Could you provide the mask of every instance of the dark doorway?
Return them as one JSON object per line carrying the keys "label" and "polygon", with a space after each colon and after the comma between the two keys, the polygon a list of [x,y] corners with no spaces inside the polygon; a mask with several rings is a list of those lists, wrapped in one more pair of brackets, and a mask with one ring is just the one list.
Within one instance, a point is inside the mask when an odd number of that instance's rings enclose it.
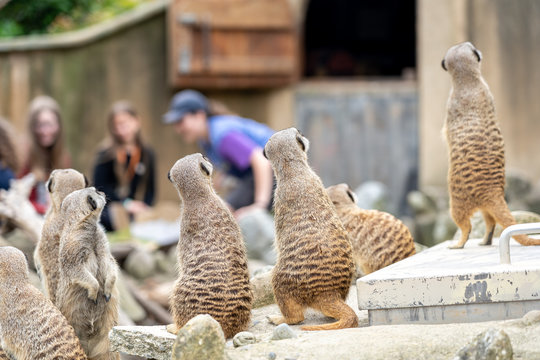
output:
{"label": "dark doorway", "polygon": [[414,0],[310,0],[307,11],[305,24],[304,41],[305,58],[304,75],[308,77],[323,76],[401,76],[410,72],[416,65],[416,4]]}

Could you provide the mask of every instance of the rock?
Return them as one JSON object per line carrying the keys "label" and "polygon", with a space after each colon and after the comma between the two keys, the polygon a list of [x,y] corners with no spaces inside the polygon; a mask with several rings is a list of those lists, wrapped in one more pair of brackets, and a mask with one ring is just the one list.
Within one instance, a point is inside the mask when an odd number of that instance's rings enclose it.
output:
{"label": "rock", "polygon": [[[471,232],[469,237],[470,239],[479,238],[483,238],[485,231],[485,224],[481,212],[476,212],[471,219]],[[536,222],[540,222],[540,215],[532,212],[526,211],[512,211],[511,213],[515,220],[517,224],[529,223]],[[500,224],[497,224],[494,231],[494,237],[499,237],[503,229]],[[456,240],[460,238],[461,234],[461,230],[459,228],[454,235],[453,239]]]}
{"label": "rock", "polygon": [[436,244],[440,243],[444,241],[452,239],[454,234],[457,230],[457,226],[451,217],[448,212],[440,212],[437,216],[434,226],[433,233],[433,239]]}
{"label": "rock", "polygon": [[417,216],[415,224],[415,230],[414,232],[416,236],[414,240],[426,246],[430,247],[436,244],[433,234],[434,234],[435,224],[437,220],[437,213],[425,213]]}
{"label": "rock", "polygon": [[34,257],[34,253],[36,246],[34,239],[30,236],[28,232],[20,228],[15,228],[14,230],[4,235],[5,240],[9,245],[17,248],[23,252],[26,256],[28,263],[30,269],[35,269]]}
{"label": "rock", "polygon": [[143,279],[151,276],[155,274],[156,270],[156,262],[154,256],[147,250],[140,247],[131,252],[127,257],[124,263],[124,269],[131,275],[139,279]]}
{"label": "rock", "polygon": [[532,183],[529,177],[521,171],[514,169],[507,169],[505,179],[506,177],[505,196],[508,202],[520,201],[526,198],[533,188]]}
{"label": "rock", "polygon": [[412,191],[407,194],[407,201],[409,205],[413,210],[415,214],[419,215],[424,214],[432,214],[437,212],[437,205],[434,199],[424,193],[420,191]]}
{"label": "rock", "polygon": [[509,360],[513,359],[513,350],[509,336],[502,330],[490,328],[477,336],[472,342],[461,349],[459,351],[454,358],[454,360]]}
{"label": "rock", "polygon": [[109,335],[111,351],[116,351],[130,355],[134,355],[157,360],[170,360],[172,347],[176,338],[174,334],[168,333],[165,326],[114,326]]}
{"label": "rock", "polygon": [[274,248],[274,242],[275,234],[273,217],[271,216],[269,212],[263,209],[257,209],[245,214],[238,219],[238,223],[241,229],[246,247],[248,259],[260,259],[264,261],[268,264],[275,264],[276,258],[276,254]]}
{"label": "rock", "polygon": [[271,279],[272,281],[272,272],[268,271],[261,274],[257,275],[250,279],[250,282],[252,286],[253,294],[253,300],[252,307],[255,308],[261,307],[270,304],[275,303],[275,299]]}
{"label": "rock", "polygon": [[297,334],[293,331],[289,325],[285,323],[282,323],[274,328],[271,338],[271,340],[280,340],[298,338]]}
{"label": "rock", "polygon": [[253,333],[246,331],[242,331],[244,332],[237,333],[233,338],[233,343],[234,347],[238,347],[256,343],[258,341]]}
{"label": "rock", "polygon": [[276,353],[272,352],[269,352],[267,358],[270,360],[275,360],[277,356]]}
{"label": "rock", "polygon": [[205,315],[198,315],[190,320],[186,324],[179,332],[173,346],[172,355],[172,360],[188,360],[211,359],[219,360],[226,359],[225,352],[225,340],[223,332],[218,322],[206,313]]}
{"label": "rock", "polygon": [[118,277],[116,282],[119,293],[119,303],[120,307],[125,313],[133,322],[137,322],[141,321],[145,319],[147,315],[146,311],[142,307],[135,299],[131,293],[125,282],[124,276],[121,272]]}
{"label": "rock", "polygon": [[259,268],[253,272],[253,276],[263,275],[264,274],[268,273],[272,271],[274,267],[273,265],[266,265],[266,266]]}
{"label": "rock", "polygon": [[373,181],[368,181],[359,185],[354,191],[357,197],[357,204],[360,208],[365,209],[374,209],[382,211],[389,211],[389,201],[388,197],[389,192],[387,186],[381,182]]}
{"label": "rock", "polygon": [[173,262],[168,255],[162,251],[158,251],[160,250],[154,252],[154,257],[156,265],[156,269],[161,272],[169,274],[173,274],[176,275],[176,257]]}
{"label": "rock", "polygon": [[418,253],[427,249],[428,249],[428,247],[422,244],[415,242],[414,243],[416,253]]}
{"label": "rock", "polygon": [[529,312],[523,316],[522,321],[525,326],[536,325],[540,323],[540,310],[534,310]]}

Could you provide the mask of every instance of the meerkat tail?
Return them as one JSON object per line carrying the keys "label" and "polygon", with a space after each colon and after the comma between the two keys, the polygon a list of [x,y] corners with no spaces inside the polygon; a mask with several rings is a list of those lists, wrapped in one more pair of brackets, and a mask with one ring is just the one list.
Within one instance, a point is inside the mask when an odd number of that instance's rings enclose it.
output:
{"label": "meerkat tail", "polygon": [[311,305],[314,308],[322,312],[326,316],[338,319],[336,322],[322,325],[304,326],[300,328],[303,330],[309,331],[320,330],[332,330],[356,327],[358,326],[358,319],[356,314],[353,309],[349,306],[339,297],[334,294],[330,295],[326,294],[318,297]]}
{"label": "meerkat tail", "polygon": [[[499,201],[496,206],[490,209],[491,214],[495,219],[499,223],[500,223],[503,229],[516,224],[515,220],[510,211],[503,197]],[[540,239],[533,239],[525,235],[516,235],[512,237],[520,244],[526,246],[531,246],[540,245]]]}

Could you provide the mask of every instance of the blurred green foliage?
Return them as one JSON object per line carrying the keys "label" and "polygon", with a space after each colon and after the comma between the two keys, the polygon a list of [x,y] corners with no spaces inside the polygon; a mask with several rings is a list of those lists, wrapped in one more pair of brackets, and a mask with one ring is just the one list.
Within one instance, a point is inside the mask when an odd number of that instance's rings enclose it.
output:
{"label": "blurred green foliage", "polygon": [[9,37],[23,35],[50,33],[55,33],[77,29],[108,19],[126,10],[133,8],[146,0],[10,0],[0,11],[0,37]]}

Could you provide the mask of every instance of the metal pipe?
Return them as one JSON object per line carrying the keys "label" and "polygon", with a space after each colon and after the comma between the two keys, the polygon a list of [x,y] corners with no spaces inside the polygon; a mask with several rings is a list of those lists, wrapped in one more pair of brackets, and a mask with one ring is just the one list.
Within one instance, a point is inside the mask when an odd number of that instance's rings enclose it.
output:
{"label": "metal pipe", "polygon": [[500,264],[510,264],[510,252],[509,241],[511,236],[518,235],[524,235],[540,233],[540,222],[538,223],[531,223],[511,225],[504,229],[500,236],[499,241]]}

